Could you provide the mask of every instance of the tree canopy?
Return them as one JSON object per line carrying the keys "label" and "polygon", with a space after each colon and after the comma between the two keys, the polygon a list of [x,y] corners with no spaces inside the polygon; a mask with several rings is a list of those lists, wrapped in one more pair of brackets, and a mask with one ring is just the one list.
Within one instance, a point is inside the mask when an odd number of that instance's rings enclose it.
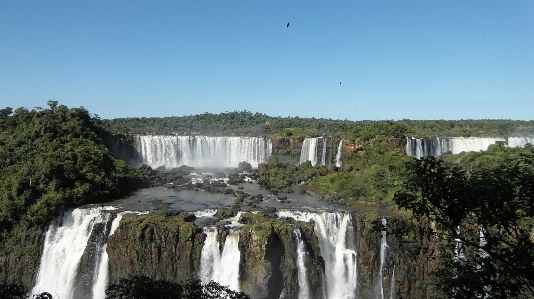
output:
{"label": "tree canopy", "polygon": [[155,280],[142,276],[132,276],[134,277],[121,279],[117,282],[106,287],[106,299],[150,299],[154,298],[163,299],[250,299],[248,295],[242,292],[237,292],[232,290],[213,281],[204,284],[197,280],[188,281],[184,283],[177,283],[160,280]]}
{"label": "tree canopy", "polygon": [[95,116],[90,115],[83,107],[70,109],[53,101],[49,101],[49,109],[30,110],[19,108],[14,111],[9,107],[0,111],[0,252],[12,253],[21,250],[34,254],[38,253],[38,248],[29,245],[24,247],[19,244],[35,244],[35,230],[31,227],[42,227],[63,208],[101,201],[118,197],[135,188],[135,173],[124,161],[116,159],[104,144],[104,134],[111,134],[109,125]]}
{"label": "tree canopy", "polygon": [[357,138],[367,141],[378,136],[385,136],[401,138],[409,136],[420,137],[427,137],[438,136],[445,137],[468,136],[486,137],[529,136],[534,134],[534,121],[492,120],[410,120],[406,119],[397,121],[390,120],[374,121],[367,120],[357,121],[316,118],[286,117],[274,117],[259,113],[254,113],[245,110],[215,114],[211,113],[205,113],[197,115],[164,117],[142,117],[118,118],[109,120],[110,124],[129,128],[131,133],[140,133],[167,134],[171,133],[184,134],[217,134],[234,135],[273,136],[277,135],[287,138],[301,140],[305,137],[328,136],[352,138]]}
{"label": "tree canopy", "polygon": [[[436,284],[440,289],[445,298],[512,298],[534,296],[534,239],[533,235],[534,221],[534,148],[520,149],[510,149],[498,145],[488,151],[489,155],[499,157],[500,163],[489,163],[482,167],[467,169],[432,157],[411,161],[408,166],[409,176],[401,192],[396,193],[394,199],[399,206],[410,210],[416,219],[426,219],[436,227],[426,232],[440,243],[440,267],[435,273]],[[473,163],[481,162],[475,158]]]}

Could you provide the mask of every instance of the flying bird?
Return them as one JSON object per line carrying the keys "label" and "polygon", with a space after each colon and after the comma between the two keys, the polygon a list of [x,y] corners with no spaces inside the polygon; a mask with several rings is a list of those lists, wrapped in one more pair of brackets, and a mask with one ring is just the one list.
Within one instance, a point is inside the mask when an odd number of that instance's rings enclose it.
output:
{"label": "flying bird", "polygon": [[286,28],[288,28],[290,24],[290,22],[288,22],[286,26]]}

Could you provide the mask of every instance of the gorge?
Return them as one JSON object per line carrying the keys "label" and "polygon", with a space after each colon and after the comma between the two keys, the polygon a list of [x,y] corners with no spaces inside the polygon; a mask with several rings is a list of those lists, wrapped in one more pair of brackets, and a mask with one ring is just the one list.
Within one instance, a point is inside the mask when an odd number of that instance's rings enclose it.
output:
{"label": "gorge", "polygon": [[[430,290],[422,284],[431,264],[423,262],[421,248],[388,236],[387,229],[376,231],[366,217],[353,212],[330,211],[280,210],[270,215],[259,212],[237,214],[232,218],[222,218],[216,215],[222,210],[202,210],[192,214],[157,210],[150,212],[121,212],[111,207],[79,208],[64,213],[48,227],[39,273],[33,292],[47,291],[62,298],[104,298],[104,285],[130,275],[143,275],[152,278],[179,282],[187,279],[198,278],[205,282],[212,280],[236,290],[244,291],[254,298],[396,298],[400,296],[422,296]],[[217,221],[215,225],[196,225],[207,219]],[[386,224],[385,218],[380,222]]]}
{"label": "gorge", "polygon": [[[374,219],[351,209],[326,203],[318,206],[307,206],[294,195],[288,195],[292,205],[285,205],[269,197],[261,206],[246,213],[234,213],[229,219],[224,211],[230,211],[232,198],[218,201],[222,207],[210,206],[208,210],[202,208],[201,199],[210,197],[208,205],[214,205],[216,195],[208,195],[201,191],[188,200],[198,206],[189,209],[174,195],[168,195],[163,208],[158,202],[162,199],[154,197],[138,200],[138,209],[118,203],[110,206],[90,206],[65,211],[49,225],[44,238],[44,245],[32,292],[50,291],[62,298],[104,298],[105,286],[129,275],[138,275],[178,282],[188,279],[201,279],[204,283],[212,280],[249,294],[254,298],[375,298],[424,297],[433,292],[427,277],[435,265],[432,241],[419,242],[416,231],[410,233],[410,238],[401,238],[390,232],[404,220],[391,216]],[[272,153],[272,141],[266,138],[246,137],[215,137],[143,136],[134,136],[138,159],[136,163],[148,163],[154,166],[178,167],[186,161],[197,166],[216,165],[223,167],[245,160],[254,163],[264,163]],[[301,156],[316,165],[341,164],[344,141],[340,139],[335,158],[332,154],[332,140],[325,138],[308,138],[302,143]],[[446,152],[453,149],[476,150],[479,145],[503,140],[480,138],[462,147],[454,147],[458,140],[451,138],[434,146]],[[507,143],[521,146],[532,141],[526,138],[518,139],[509,138]],[[415,139],[420,154],[426,141]],[[310,197],[306,200],[321,202],[318,197]],[[406,147],[412,146],[413,139],[408,139]],[[244,184],[245,192],[254,185]],[[266,207],[276,206],[276,212]],[[233,156],[234,151],[241,154]]]}

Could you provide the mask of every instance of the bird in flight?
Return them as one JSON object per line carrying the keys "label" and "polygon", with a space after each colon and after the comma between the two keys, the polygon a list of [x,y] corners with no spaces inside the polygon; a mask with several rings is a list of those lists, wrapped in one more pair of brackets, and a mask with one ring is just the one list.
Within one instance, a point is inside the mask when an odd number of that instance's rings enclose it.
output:
{"label": "bird in flight", "polygon": [[290,24],[290,22],[288,22],[286,26],[286,28],[288,28]]}

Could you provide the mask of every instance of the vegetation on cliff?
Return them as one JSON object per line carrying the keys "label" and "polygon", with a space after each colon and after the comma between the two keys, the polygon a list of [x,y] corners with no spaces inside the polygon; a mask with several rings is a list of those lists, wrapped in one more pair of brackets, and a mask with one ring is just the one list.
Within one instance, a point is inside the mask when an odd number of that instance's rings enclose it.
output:
{"label": "vegetation on cliff", "polygon": [[0,110],[0,254],[26,254],[37,255],[40,249],[37,240],[37,232],[63,208],[106,200],[118,197],[136,188],[136,174],[124,161],[115,159],[104,144],[104,139],[112,133],[112,127],[83,108],[69,108],[54,101],[48,101],[49,109],[40,108],[29,111],[24,108],[13,109],[7,108]]}
{"label": "vegetation on cliff", "polygon": [[445,298],[515,298],[523,296],[527,298],[534,296],[534,239],[532,234],[534,226],[534,148],[519,149],[509,148],[502,145],[494,145],[486,152],[445,157],[460,164],[453,164],[432,157],[410,161],[408,167],[409,175],[402,191],[395,194],[395,201],[400,207],[409,209],[418,220],[425,220],[436,225],[435,229],[427,230],[427,234],[440,243],[440,267],[435,273],[435,281]]}
{"label": "vegetation on cliff", "polygon": [[259,184],[266,188],[279,192],[294,192],[290,187],[296,184],[301,184],[300,191],[306,188],[330,200],[350,206],[359,205],[378,205],[391,200],[395,191],[401,187],[405,173],[404,163],[411,159],[401,150],[390,142],[381,138],[375,138],[367,142],[362,142],[362,145],[354,146],[354,152],[344,159],[344,166],[340,168],[333,166],[317,166],[313,167],[309,161],[296,166],[289,165],[278,162],[278,158],[274,156],[270,157],[267,164],[260,164],[258,168],[259,172]]}

